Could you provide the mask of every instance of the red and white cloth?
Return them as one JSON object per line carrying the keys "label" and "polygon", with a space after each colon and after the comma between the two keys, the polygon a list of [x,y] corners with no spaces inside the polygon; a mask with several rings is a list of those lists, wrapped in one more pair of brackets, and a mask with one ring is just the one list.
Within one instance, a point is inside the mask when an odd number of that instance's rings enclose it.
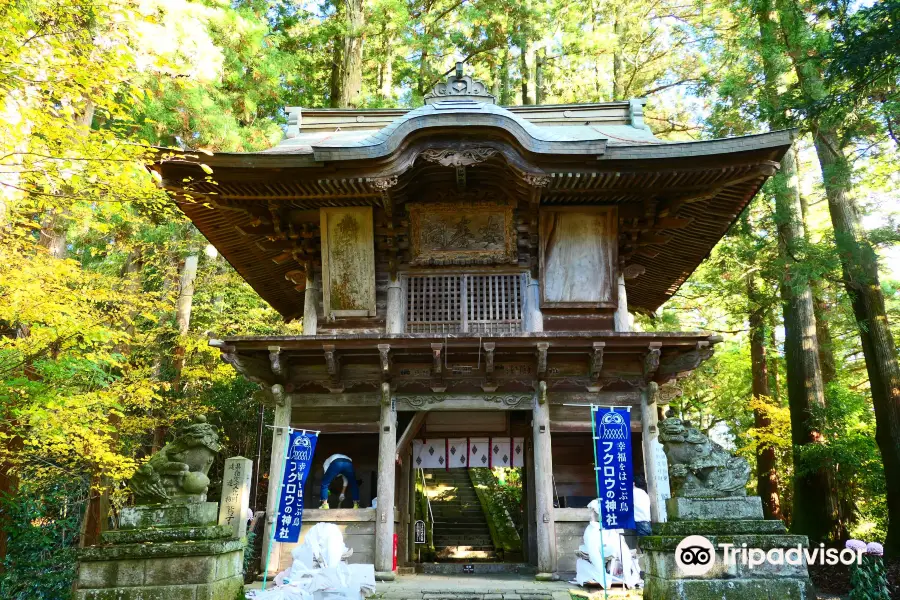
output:
{"label": "red and white cloth", "polygon": [[413,447],[413,464],[414,468],[441,469],[479,467],[524,467],[524,438],[508,437],[473,437],[471,438],[428,438],[415,440]]}

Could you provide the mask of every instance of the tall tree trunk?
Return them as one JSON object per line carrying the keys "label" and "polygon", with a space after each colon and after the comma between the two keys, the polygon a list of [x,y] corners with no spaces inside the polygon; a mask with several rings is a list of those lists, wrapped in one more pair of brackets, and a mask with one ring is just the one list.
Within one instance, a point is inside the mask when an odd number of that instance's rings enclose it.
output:
{"label": "tall tree trunk", "polygon": [[342,81],[341,69],[342,71],[342,61],[343,39],[335,37],[332,41],[332,59],[330,80],[329,101],[330,108],[339,108],[342,95],[341,87]]}
{"label": "tall tree trunk", "polygon": [[[800,194],[797,185],[797,170],[794,153],[789,151],[782,160],[780,171],[771,179],[775,198],[779,253],[784,264],[783,278],[780,284],[783,306],[788,396],[794,452],[794,504],[792,530],[808,536],[813,543],[835,538],[840,531],[838,503],[829,470],[823,466],[813,472],[804,467],[802,457],[804,446],[824,443],[821,424],[816,417],[824,410],[825,402],[812,293],[810,282],[797,267],[801,243],[805,240]],[[757,5],[757,15],[760,31],[760,50],[765,78],[763,94],[768,107],[769,124],[772,129],[784,128],[786,122],[777,89],[780,70],[771,52],[777,41],[775,26],[771,19],[772,6],[770,0],[760,0]]]}
{"label": "tall tree trunk", "polygon": [[[4,501],[11,500],[17,495],[19,479],[15,472],[15,463],[11,460],[5,460],[0,466],[0,498]],[[15,426],[15,422],[9,413],[3,419],[4,425],[0,426],[6,440],[4,454],[10,458],[18,456],[24,445],[23,439],[17,435],[10,435]],[[0,510],[0,575],[3,571],[5,559],[8,552],[8,529],[9,525],[8,514],[6,510]],[[13,425],[7,429],[7,424]]]}
{"label": "tall tree trunk", "polygon": [[[879,282],[877,257],[861,225],[858,209],[850,193],[850,166],[840,145],[839,123],[814,121],[810,123],[820,165],[846,289],[851,298],[854,314],[857,321],[870,384],[876,421],[876,439],[882,455],[887,489],[888,531],[885,546],[887,553],[900,556],[900,369],[897,358],[897,349],[888,323],[883,292]],[[804,99],[810,106],[817,103],[829,94],[821,75],[823,66],[802,8],[795,0],[776,0],[783,38],[792,61]]]}
{"label": "tall tree trunk", "polygon": [[418,90],[419,96],[423,97],[430,90],[426,89],[429,83],[428,78],[429,66],[428,68],[429,52],[428,48],[429,34],[427,26],[424,30],[422,37],[422,47],[420,55],[420,61],[418,79]]}
{"label": "tall tree trunk", "polygon": [[526,38],[520,45],[520,61],[521,83],[522,105],[533,105],[532,87],[531,68],[529,63],[531,52],[531,48]]}
{"label": "tall tree trunk", "polygon": [[[758,403],[772,404],[769,383],[768,362],[766,348],[766,331],[767,321],[764,309],[760,308],[761,303],[751,274],[747,279],[748,297],[750,304],[749,318],[752,373],[752,393]],[[762,500],[764,514],[766,519],[782,519],[779,490],[779,481],[776,469],[776,452],[774,447],[770,444],[757,447],[756,455],[757,477],[757,491]],[[767,410],[761,407],[754,407],[754,424],[757,431],[770,433],[772,423]]]}
{"label": "tall tree trunk", "polygon": [[46,248],[51,257],[60,259],[65,258],[67,249],[66,232],[68,224],[67,219],[64,213],[58,209],[53,209],[49,215],[45,218],[40,231],[39,241],[39,245]]}
{"label": "tall tree trunk", "polygon": [[344,38],[344,45],[342,53],[341,81],[339,103],[339,108],[357,107],[361,104],[363,51],[365,28],[364,0],[345,0],[347,34]]}
{"label": "tall tree trunk", "polygon": [[613,52],[613,96],[612,100],[616,101],[625,100],[626,91],[625,88],[625,72],[623,56],[624,52],[624,42],[626,26],[625,24],[626,6],[623,2],[616,3],[614,28],[615,42],[615,46]]}
{"label": "tall tree trunk", "polygon": [[502,56],[501,65],[500,82],[501,90],[499,100],[501,105],[507,106],[512,104],[512,97],[513,93],[511,87],[508,51],[504,51]]}
{"label": "tall tree trunk", "polygon": [[[825,299],[824,292],[819,282],[812,280],[811,284],[816,322],[820,361],[823,383],[826,390],[826,405],[828,401],[827,389],[830,383],[836,379],[836,364],[834,356],[834,345],[829,323],[829,308]],[[808,214],[809,210],[807,198],[801,192],[800,196],[802,217],[804,228],[808,233],[809,228]],[[799,164],[799,151],[795,145],[793,149],[795,164]]]}
{"label": "tall tree trunk", "polygon": [[393,96],[393,42],[386,24],[382,31],[384,62],[381,66],[379,88],[379,92],[380,98],[384,101],[390,100]]}
{"label": "tall tree trunk", "polygon": [[545,81],[545,73],[544,73],[546,57],[546,49],[542,47],[536,52],[535,65],[535,103],[539,105],[543,104],[546,98]]}
{"label": "tall tree trunk", "polygon": [[176,325],[178,332],[178,341],[174,353],[174,360],[175,378],[173,382],[173,387],[176,392],[180,391],[181,379],[185,355],[185,340],[189,332],[194,292],[194,282],[197,274],[199,255],[196,249],[192,249],[191,253],[186,257],[181,271],[179,283],[179,292],[176,304]]}

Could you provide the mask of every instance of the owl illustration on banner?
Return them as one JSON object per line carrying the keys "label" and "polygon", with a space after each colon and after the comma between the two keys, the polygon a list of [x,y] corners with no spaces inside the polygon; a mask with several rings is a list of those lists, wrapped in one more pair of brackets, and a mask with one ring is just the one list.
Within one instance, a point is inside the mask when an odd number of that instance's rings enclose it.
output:
{"label": "owl illustration on banner", "polygon": [[625,421],[620,413],[615,411],[611,411],[602,415],[600,423],[600,430],[599,435],[600,439],[609,440],[625,440],[628,436],[630,424]]}

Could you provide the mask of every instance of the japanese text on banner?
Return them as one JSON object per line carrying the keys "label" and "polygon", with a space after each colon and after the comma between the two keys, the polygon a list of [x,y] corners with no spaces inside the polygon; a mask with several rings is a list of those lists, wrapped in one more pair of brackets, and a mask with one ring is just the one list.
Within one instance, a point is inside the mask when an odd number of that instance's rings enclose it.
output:
{"label": "japanese text on banner", "polygon": [[304,503],[303,490],[311,465],[317,439],[315,434],[302,431],[291,431],[287,455],[285,461],[280,495],[274,533],[274,541],[294,543],[298,542],[302,521]]}
{"label": "japanese text on banner", "polygon": [[601,529],[634,529],[633,480],[633,462],[631,441],[630,412],[626,406],[613,408],[595,408],[593,413],[597,462],[596,466]]}

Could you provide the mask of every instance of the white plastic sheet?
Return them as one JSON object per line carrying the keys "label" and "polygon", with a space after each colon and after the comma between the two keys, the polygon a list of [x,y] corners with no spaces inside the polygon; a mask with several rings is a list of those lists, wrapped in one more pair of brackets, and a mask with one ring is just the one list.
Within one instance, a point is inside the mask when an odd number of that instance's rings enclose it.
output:
{"label": "white plastic sheet", "polygon": [[642,584],[640,577],[640,569],[620,530],[602,530],[597,520],[599,509],[596,499],[588,505],[593,511],[592,522],[587,525],[583,537],[583,543],[579,550],[589,557],[590,561],[579,557],[576,562],[576,583],[582,586],[590,584],[609,587],[612,585],[623,584],[630,589]]}
{"label": "white plastic sheet", "polygon": [[275,587],[247,596],[256,600],[360,600],[375,591],[374,565],[349,565],[341,559],[348,551],[344,544],[340,529],[332,523],[319,523],[311,528],[301,545],[292,550],[292,566],[275,577]]}

